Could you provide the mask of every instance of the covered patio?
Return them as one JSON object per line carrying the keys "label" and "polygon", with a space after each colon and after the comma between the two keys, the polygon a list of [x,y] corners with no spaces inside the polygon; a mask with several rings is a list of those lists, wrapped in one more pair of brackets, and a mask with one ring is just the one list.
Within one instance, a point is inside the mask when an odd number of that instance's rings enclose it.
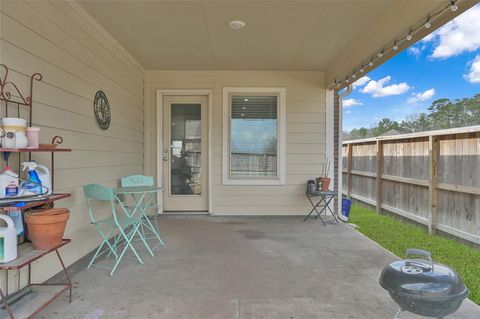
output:
{"label": "covered patio", "polygon": [[[158,251],[158,257],[145,259],[145,266],[129,260],[123,264],[113,278],[108,276],[108,272],[96,269],[83,270],[72,278],[75,283],[72,303],[68,305],[67,298],[57,301],[41,313],[40,317],[52,319],[85,318],[157,318],[161,319],[196,318],[240,319],[345,318],[391,319],[398,308],[378,282],[379,276],[383,266],[398,258],[346,224],[328,223],[324,228],[317,219],[303,223],[300,217],[234,217],[170,216],[158,218],[167,245]],[[458,313],[459,318],[473,319],[480,317],[480,308],[467,299]],[[401,318],[422,318],[409,314],[403,314]],[[147,256],[147,251],[142,251],[142,256]]]}
{"label": "covered patio", "polygon": [[[30,118],[23,126],[40,128],[37,148],[2,148],[3,153],[12,153],[12,170],[21,173],[20,162],[33,160],[51,167],[51,193],[42,203],[63,207],[70,213],[62,244],[58,247],[74,283],[72,304],[63,296],[37,315],[44,318],[273,318],[391,318],[398,308],[378,283],[381,268],[397,258],[344,223],[323,225],[317,220],[301,221],[311,208],[305,192],[307,181],[321,177],[331,182],[326,188],[335,198],[330,205],[333,213],[340,214],[342,195],[342,100],[354,81],[479,2],[469,0],[445,1],[131,1],[0,1],[0,56],[2,88],[1,117]],[[127,225],[116,222],[114,231],[101,237],[93,225],[84,185],[108,191],[110,203],[101,203],[96,211],[101,218],[111,219],[122,200],[113,195],[122,178],[140,175],[151,180],[150,193],[155,193],[154,206],[165,247],[158,246],[153,259],[141,244],[135,245],[146,264],[124,258],[113,276],[102,270],[84,268],[103,239],[121,230],[132,229],[147,219],[144,215]],[[61,278],[60,268],[54,254],[36,253],[42,256],[28,261],[28,288],[32,277],[36,283]],[[0,286],[9,295],[26,285],[27,267],[0,277]],[[459,313],[464,319],[480,318],[479,308],[466,300]],[[2,206],[2,211],[17,211],[40,206],[38,202],[20,206]],[[10,100],[20,94],[25,96],[21,107]],[[17,87],[13,95],[4,87],[11,81]],[[12,307],[28,306],[28,296]],[[10,280],[19,285],[5,289]]]}

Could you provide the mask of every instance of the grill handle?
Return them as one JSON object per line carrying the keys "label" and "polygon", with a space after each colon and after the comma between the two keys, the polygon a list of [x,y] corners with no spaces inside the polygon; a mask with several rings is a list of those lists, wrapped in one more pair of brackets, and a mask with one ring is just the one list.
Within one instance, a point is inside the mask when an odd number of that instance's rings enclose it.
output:
{"label": "grill handle", "polygon": [[[405,252],[407,261],[404,263],[408,266],[409,265],[413,265],[429,269],[430,269],[432,272],[434,268],[434,264],[432,259],[432,255],[430,251],[423,250],[419,249],[407,249]],[[413,256],[411,255],[426,257],[428,260],[429,264],[426,263],[427,260],[421,259],[409,259],[409,256]]]}

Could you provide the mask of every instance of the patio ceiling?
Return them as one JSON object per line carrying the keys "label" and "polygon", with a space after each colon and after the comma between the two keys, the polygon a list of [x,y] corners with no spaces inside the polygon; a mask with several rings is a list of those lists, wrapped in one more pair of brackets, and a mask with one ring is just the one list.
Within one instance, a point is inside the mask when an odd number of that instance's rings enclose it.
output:
{"label": "patio ceiling", "polygon": [[[155,70],[323,70],[327,72],[327,81],[343,76],[390,42],[426,17],[430,13],[443,7],[450,1],[360,1],[199,1],[97,1],[80,1],[83,7],[135,57],[146,69]],[[458,11],[448,13],[432,25],[430,32],[473,5],[477,1],[460,1]],[[232,30],[227,24],[234,19],[246,21],[246,27],[240,30]],[[417,35],[425,36],[426,32]]]}

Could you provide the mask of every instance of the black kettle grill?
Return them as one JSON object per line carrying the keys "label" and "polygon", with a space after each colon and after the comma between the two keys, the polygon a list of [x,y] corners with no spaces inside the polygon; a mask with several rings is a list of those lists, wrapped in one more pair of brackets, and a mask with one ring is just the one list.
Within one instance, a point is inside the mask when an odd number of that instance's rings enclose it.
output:
{"label": "black kettle grill", "polygon": [[[406,249],[406,260],[395,261],[384,268],[379,281],[381,286],[388,291],[393,300],[400,306],[400,310],[396,314],[395,318],[399,318],[402,311],[408,311],[419,315],[441,319],[457,311],[468,294],[468,290],[457,273],[449,267],[438,263],[434,263],[430,252],[418,249]],[[418,258],[408,259],[413,256],[422,257],[422,259]]]}

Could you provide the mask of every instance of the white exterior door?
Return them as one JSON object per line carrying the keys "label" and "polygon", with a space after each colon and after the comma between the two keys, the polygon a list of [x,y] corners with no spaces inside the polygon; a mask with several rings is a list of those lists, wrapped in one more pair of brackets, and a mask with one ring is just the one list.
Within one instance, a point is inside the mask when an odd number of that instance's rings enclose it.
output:
{"label": "white exterior door", "polygon": [[165,96],[163,114],[163,144],[162,157],[163,165],[164,211],[208,211],[208,205],[208,135],[207,110],[208,98],[204,96]]}

